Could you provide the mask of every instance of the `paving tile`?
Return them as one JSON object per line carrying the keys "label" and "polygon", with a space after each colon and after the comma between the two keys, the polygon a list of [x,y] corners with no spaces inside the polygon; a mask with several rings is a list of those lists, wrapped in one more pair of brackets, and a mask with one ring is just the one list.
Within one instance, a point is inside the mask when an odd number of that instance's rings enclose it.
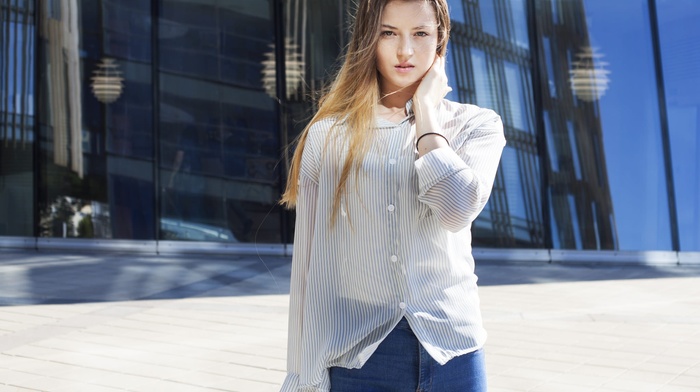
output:
{"label": "paving tile", "polygon": [[626,372],[626,369],[617,367],[597,366],[596,365],[584,364],[573,369],[568,373],[573,374],[588,376],[599,377],[612,379]]}
{"label": "paving tile", "polygon": [[279,392],[280,385],[259,381],[254,381],[239,379],[234,379],[230,382],[228,382],[221,384],[215,385],[216,390],[236,392],[248,392],[252,391],[261,392]]}
{"label": "paving tile", "polygon": [[642,392],[652,392],[657,391],[665,386],[664,384],[651,383],[642,381],[626,380],[620,379],[616,379],[608,382],[604,385],[606,389],[611,389],[619,391]]}
{"label": "paving tile", "polygon": [[547,382],[536,386],[528,390],[532,392],[591,392],[599,390],[595,387],[589,387],[570,384],[559,383],[553,382]]}
{"label": "paving tile", "polygon": [[5,385],[0,384],[0,392],[34,392],[38,390],[18,387],[15,386]]}
{"label": "paving tile", "polygon": [[628,370],[623,373],[619,374],[615,379],[624,380],[629,380],[641,382],[646,382],[652,384],[660,384],[664,385],[679,377],[673,374],[651,371]]}
{"label": "paving tile", "polygon": [[[243,391],[248,392],[277,391],[286,371],[286,326],[288,315],[289,259],[269,259],[276,282],[259,268],[257,258],[172,257],[18,253],[28,261],[0,262],[0,299],[29,304],[44,300],[75,298],[77,303],[54,305],[23,305],[0,308],[0,368],[8,379],[41,376],[34,386],[56,377],[53,387],[61,392],[132,390],[137,391]],[[700,270],[640,268],[632,266],[595,268],[554,265],[529,266],[485,264],[479,266],[484,321],[490,335],[486,358],[491,392],[536,391],[576,392],[581,391],[611,392],[654,389],[683,392],[700,384],[700,370],[700,302]],[[15,280],[26,275],[32,267],[40,270],[41,287],[22,283],[2,284],[9,275]],[[151,298],[134,301],[138,296]]]}
{"label": "paving tile", "polygon": [[683,375],[686,375],[691,376],[700,377],[700,363],[687,369],[683,372]]}
{"label": "paving tile", "polygon": [[[204,387],[165,380],[158,380],[160,381],[155,381],[141,385],[134,386],[128,389],[128,391],[139,392],[152,392],[156,391],[179,392],[217,392],[222,390],[220,389],[215,389]],[[247,392],[252,392],[256,390],[250,388]]]}
{"label": "paving tile", "polygon": [[[631,367],[634,370],[640,371],[657,372],[670,374],[674,375],[678,375],[684,372],[684,367],[676,365],[660,363],[656,363],[648,361],[643,363],[637,364]],[[687,375],[688,370],[685,370]],[[698,374],[700,377],[700,370]]]}
{"label": "paving tile", "polygon": [[700,376],[680,375],[672,380],[669,384],[676,386],[680,386],[695,387],[700,389]]}
{"label": "paving tile", "polygon": [[71,367],[54,377],[78,383],[94,383],[118,373],[117,370],[104,370],[75,365],[68,365]]}
{"label": "paving tile", "polygon": [[57,389],[51,392],[110,392],[123,391],[120,389],[112,388],[93,384],[78,382],[70,382]]}
{"label": "paving tile", "polygon": [[693,387],[680,386],[674,385],[665,385],[659,389],[659,392],[698,392],[698,388],[697,386]]}
{"label": "paving tile", "polygon": [[533,379],[527,378],[508,376],[501,375],[497,377],[490,377],[489,375],[488,382],[489,388],[500,388],[511,389],[519,391],[526,391],[537,386],[537,385],[541,384],[541,381]]}
{"label": "paving tile", "polygon": [[277,370],[273,370],[237,364],[226,364],[205,370],[207,374],[225,375],[239,379],[242,379],[252,381],[264,381],[281,385],[285,378],[286,374],[286,370],[281,371]]}

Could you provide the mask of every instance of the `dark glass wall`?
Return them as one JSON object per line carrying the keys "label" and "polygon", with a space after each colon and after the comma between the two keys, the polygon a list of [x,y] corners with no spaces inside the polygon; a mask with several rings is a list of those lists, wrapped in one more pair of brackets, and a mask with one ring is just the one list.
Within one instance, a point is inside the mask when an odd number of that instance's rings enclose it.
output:
{"label": "dark glass wall", "polygon": [[279,195],[280,136],[277,109],[274,98],[275,64],[273,12],[269,1],[240,1],[215,2],[161,0],[159,4],[158,34],[159,80],[159,123],[161,203],[160,239],[233,242],[281,242],[280,210],[276,205]]}
{"label": "dark glass wall", "polygon": [[[192,0],[0,0],[0,236],[29,236],[272,243],[292,242],[293,215],[277,207],[288,156],[285,149],[312,117],[315,101],[338,69],[354,2],[349,0],[196,1]],[[475,247],[637,250],[700,251],[700,110],[698,48],[700,4],[692,0],[449,0],[454,30],[448,51],[447,72],[453,90],[447,98],[494,109],[502,116],[508,141],[489,203],[472,226]]]}
{"label": "dark glass wall", "polygon": [[34,179],[35,117],[35,22],[35,11],[33,1],[1,0],[0,5],[0,236],[34,236],[34,197],[35,183]]}
{"label": "dark glass wall", "polygon": [[40,142],[39,235],[50,237],[112,238],[123,239],[154,239],[153,188],[153,135],[151,87],[151,15],[149,2],[137,1],[84,0],[52,1],[39,1],[39,110]]}
{"label": "dark glass wall", "polygon": [[666,107],[672,164],[680,249],[684,251],[700,251],[700,158],[700,81],[700,2],[692,0],[657,0],[658,21]]}

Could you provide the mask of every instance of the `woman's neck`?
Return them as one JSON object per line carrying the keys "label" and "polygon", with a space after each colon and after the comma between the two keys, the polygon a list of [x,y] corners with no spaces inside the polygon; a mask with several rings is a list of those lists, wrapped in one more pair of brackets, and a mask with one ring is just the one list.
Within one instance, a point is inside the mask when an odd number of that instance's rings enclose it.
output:
{"label": "woman's neck", "polygon": [[388,109],[392,109],[405,108],[407,102],[412,98],[416,88],[406,88],[400,90],[388,93],[384,92],[381,93],[380,105],[384,106]]}

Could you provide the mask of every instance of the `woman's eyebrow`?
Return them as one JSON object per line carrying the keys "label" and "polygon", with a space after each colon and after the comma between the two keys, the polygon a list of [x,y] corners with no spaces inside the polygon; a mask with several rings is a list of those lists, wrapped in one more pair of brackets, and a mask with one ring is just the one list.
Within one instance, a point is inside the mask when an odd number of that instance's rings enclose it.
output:
{"label": "woman's eyebrow", "polygon": [[[413,28],[413,30],[418,30],[427,29],[431,27],[434,27],[434,23],[433,25],[421,25]],[[393,30],[398,30],[398,28],[388,24],[382,24],[381,26],[384,28],[395,29]]]}

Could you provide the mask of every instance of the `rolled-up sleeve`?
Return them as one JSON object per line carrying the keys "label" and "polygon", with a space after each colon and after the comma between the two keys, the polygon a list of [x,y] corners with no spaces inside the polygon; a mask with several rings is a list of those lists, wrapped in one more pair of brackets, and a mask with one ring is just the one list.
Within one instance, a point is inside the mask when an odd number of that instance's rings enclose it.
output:
{"label": "rolled-up sleeve", "polygon": [[489,198],[502,152],[505,142],[501,118],[495,112],[485,109],[480,110],[461,130],[453,139],[457,144],[453,146],[435,149],[416,160],[415,166],[418,177],[419,192],[418,197],[421,202],[427,204],[444,228],[453,232],[464,229],[475,219],[484,207]]}

